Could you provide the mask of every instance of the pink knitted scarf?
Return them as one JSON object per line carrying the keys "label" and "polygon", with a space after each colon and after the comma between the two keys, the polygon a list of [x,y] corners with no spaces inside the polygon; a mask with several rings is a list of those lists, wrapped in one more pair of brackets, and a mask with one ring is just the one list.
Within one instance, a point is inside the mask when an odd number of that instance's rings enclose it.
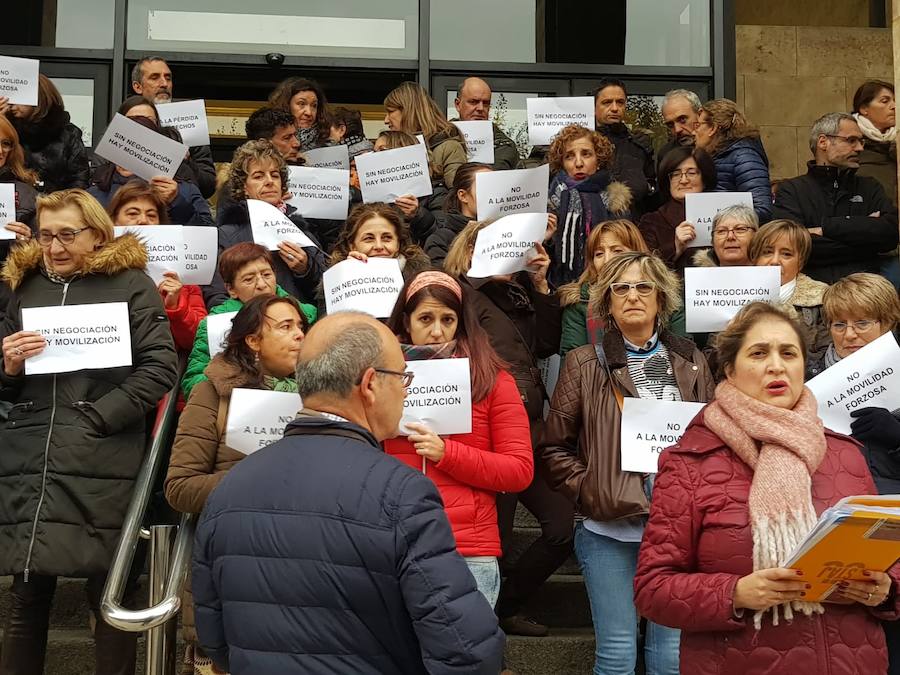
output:
{"label": "pink knitted scarf", "polygon": [[[817,415],[817,401],[806,387],[793,409],[780,408],[752,398],[725,380],[716,389],[715,400],[704,410],[704,422],[754,473],[748,500],[753,542],[754,571],[782,565],[818,520],[811,498],[811,476],[823,460],[827,448],[822,420]],[[796,602],[783,605],[785,619],[792,620],[794,609],[809,615],[825,611],[819,603]],[[759,630],[763,612],[755,612],[754,623]],[[778,625],[779,610],[777,604],[773,609],[773,625]]]}

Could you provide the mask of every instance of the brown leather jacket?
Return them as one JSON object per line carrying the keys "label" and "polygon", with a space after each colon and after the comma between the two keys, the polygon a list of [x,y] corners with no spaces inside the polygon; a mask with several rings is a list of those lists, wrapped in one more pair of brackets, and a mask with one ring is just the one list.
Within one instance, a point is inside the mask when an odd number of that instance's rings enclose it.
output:
{"label": "brown leather jacket", "polygon": [[[608,521],[643,515],[649,513],[649,502],[644,491],[642,474],[622,471],[619,451],[621,413],[609,374],[624,397],[639,397],[628,372],[624,342],[620,332],[614,329],[605,334],[602,345],[609,371],[600,362],[594,345],[584,345],[568,353],[551,402],[551,408],[537,450],[549,484],[571,500],[581,515],[599,521]],[[715,382],[705,358],[692,341],[663,330],[659,337],[667,348],[683,401],[707,402],[713,397]]]}

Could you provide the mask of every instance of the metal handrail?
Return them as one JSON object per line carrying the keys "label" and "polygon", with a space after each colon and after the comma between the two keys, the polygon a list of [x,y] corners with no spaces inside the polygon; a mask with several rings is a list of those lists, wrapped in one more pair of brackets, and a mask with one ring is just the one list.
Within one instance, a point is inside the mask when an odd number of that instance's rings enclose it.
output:
{"label": "metal handrail", "polygon": [[182,362],[179,372],[178,382],[163,400],[163,409],[148,452],[137,477],[135,490],[127,511],[119,540],[101,597],[101,613],[104,620],[111,625],[123,631],[140,632],[161,626],[178,614],[181,604],[180,595],[186,576],[192,548],[194,523],[193,515],[182,514],[166,575],[162,599],[147,609],[131,610],[122,607],[121,603],[142,529],[144,517],[153,493],[154,481],[165,454],[169,431],[174,423],[182,373],[184,368]]}

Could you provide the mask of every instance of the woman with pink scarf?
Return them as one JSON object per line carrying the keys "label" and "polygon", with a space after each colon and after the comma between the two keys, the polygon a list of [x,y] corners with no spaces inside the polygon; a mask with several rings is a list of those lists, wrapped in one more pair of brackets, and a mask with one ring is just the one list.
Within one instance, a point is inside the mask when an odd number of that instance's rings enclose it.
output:
{"label": "woman with pink scarf", "polygon": [[868,580],[841,582],[840,592],[824,605],[805,601],[807,584],[801,571],[779,567],[815,523],[819,514],[845,496],[877,493],[858,444],[852,439],[823,428],[812,393],[804,386],[805,348],[802,329],[782,311],[762,302],[746,306],[716,340],[723,377],[715,398],[691,423],[679,443],[663,452],[634,582],[636,606],[642,615],[655,622],[681,629],[681,672],[696,675],[782,675],[883,675],[887,669],[885,639],[879,620],[898,619],[897,566],[888,573],[868,569]]}

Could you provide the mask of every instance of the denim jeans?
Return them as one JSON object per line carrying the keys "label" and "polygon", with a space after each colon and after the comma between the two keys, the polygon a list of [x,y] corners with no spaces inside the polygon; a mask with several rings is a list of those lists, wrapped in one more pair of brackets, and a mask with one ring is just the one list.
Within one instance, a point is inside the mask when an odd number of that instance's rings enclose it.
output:
{"label": "denim jeans", "polygon": [[[637,655],[638,631],[638,618],[633,599],[633,583],[640,544],[636,542],[623,542],[591,532],[580,522],[575,530],[575,550],[582,572],[589,599],[596,638],[594,675],[634,675]],[[648,622],[644,652],[647,675],[678,675],[680,631]]]}
{"label": "denim jeans", "polygon": [[495,607],[499,594],[501,580],[499,566],[497,559],[471,558],[464,558],[476,582],[477,589],[487,600],[492,608]]}

